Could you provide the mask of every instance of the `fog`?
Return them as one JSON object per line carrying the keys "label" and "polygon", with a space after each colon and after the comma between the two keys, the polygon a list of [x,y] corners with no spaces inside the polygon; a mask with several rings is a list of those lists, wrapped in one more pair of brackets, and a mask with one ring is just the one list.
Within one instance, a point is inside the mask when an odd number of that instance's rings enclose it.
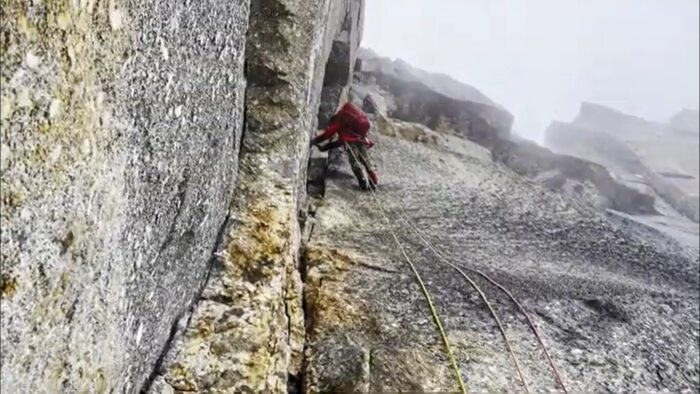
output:
{"label": "fog", "polygon": [[433,72],[442,72],[477,88],[512,112],[515,117],[514,132],[541,143],[545,129],[551,120],[571,120],[576,114],[581,101],[592,101],[652,120],[664,121],[682,108],[698,109],[699,61],[699,0],[431,0],[367,0],[363,45],[385,56],[402,58],[414,66]]}

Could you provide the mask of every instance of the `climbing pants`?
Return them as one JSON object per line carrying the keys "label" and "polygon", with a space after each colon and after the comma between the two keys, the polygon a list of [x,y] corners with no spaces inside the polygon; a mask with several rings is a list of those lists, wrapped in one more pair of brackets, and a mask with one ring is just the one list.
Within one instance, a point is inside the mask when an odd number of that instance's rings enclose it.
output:
{"label": "climbing pants", "polygon": [[367,179],[362,168],[372,177],[376,170],[376,169],[371,159],[366,144],[359,142],[350,142],[346,144],[347,153],[350,165],[355,176],[359,182],[360,186],[364,188],[367,184]]}

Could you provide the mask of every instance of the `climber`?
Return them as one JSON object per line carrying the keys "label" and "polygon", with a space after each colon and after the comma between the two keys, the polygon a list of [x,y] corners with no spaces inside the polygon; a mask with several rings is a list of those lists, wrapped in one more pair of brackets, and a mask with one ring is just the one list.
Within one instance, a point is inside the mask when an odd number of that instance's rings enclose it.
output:
{"label": "climber", "polygon": [[[323,133],[312,140],[312,145],[316,145],[321,151],[325,151],[343,146],[348,152],[348,160],[362,190],[375,189],[378,183],[377,172],[369,156],[368,151],[374,144],[368,137],[371,124],[365,113],[350,102],[346,102],[332,118]],[[319,143],[329,139],[337,133],[339,139],[319,147]],[[367,173],[369,180],[364,176],[363,166]]]}

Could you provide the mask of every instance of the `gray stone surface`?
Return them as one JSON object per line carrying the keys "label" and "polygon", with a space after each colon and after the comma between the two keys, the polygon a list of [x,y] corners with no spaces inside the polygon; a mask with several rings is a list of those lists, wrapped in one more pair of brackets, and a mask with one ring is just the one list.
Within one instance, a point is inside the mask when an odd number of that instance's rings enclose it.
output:
{"label": "gray stone surface", "polygon": [[358,56],[361,61],[361,70],[365,72],[375,72],[385,74],[393,74],[404,80],[423,83],[431,89],[452,98],[459,100],[477,102],[490,105],[496,105],[492,100],[483,93],[474,87],[458,81],[448,75],[437,73],[431,73],[414,67],[400,59],[393,60],[389,58],[380,56],[370,49],[365,48],[361,48],[358,52]]}
{"label": "gray stone surface", "polygon": [[[507,111],[486,98],[482,93],[467,94],[447,90],[440,84],[435,83],[436,76],[421,70],[415,69],[400,61],[391,61],[364,51],[359,69],[355,73],[355,81],[358,86],[353,89],[359,92],[376,93],[384,97],[388,107],[387,114],[394,118],[414,123],[420,123],[436,131],[460,134],[484,146],[493,146],[496,139],[509,137],[514,117]],[[466,86],[455,82],[454,89],[459,89],[460,85],[467,90]]]}
{"label": "gray stone surface", "polygon": [[[385,223],[371,195],[358,189],[346,164],[327,178],[326,193],[315,214],[315,232],[305,250],[308,339],[305,389],[318,393],[335,381],[346,387],[368,387],[370,391],[456,391],[456,383],[426,303],[389,230],[393,228],[432,293],[470,392],[523,392],[496,326],[473,289],[452,268],[441,265],[399,215],[404,212],[430,242],[458,266],[481,269],[509,288],[532,315],[570,392],[694,392],[700,388],[698,333],[698,250],[687,250],[669,236],[616,216],[609,218],[491,161],[489,152],[476,144],[449,135],[443,144],[424,144],[375,134],[378,144],[371,152],[380,165],[382,180],[377,196],[383,203],[391,223]],[[544,358],[524,320],[508,299],[481,279],[475,278],[492,302],[505,327],[532,392],[557,392],[557,386]],[[340,379],[337,370],[347,371]]]}
{"label": "gray stone surface", "polygon": [[[342,73],[350,73],[361,31],[362,2],[358,0],[337,1],[325,0],[259,0],[252,4],[246,56],[248,83],[246,94],[246,121],[236,198],[225,236],[217,248],[217,262],[186,329],[177,335],[151,392],[167,392],[171,390],[206,392],[285,392],[296,384],[288,376],[300,376],[305,333],[299,256],[302,240],[299,212],[306,210],[306,185],[310,135],[315,132],[324,84],[346,90],[342,85],[350,80],[350,75],[341,78]],[[324,82],[324,72],[332,71],[330,80]]]}
{"label": "gray stone surface", "polygon": [[1,95],[2,107],[2,278],[1,321],[2,393],[137,392],[147,379],[167,342],[173,325],[188,308],[209,270],[209,260],[230,202],[236,175],[244,93],[243,47],[248,18],[248,1],[3,2]]}
{"label": "gray stone surface", "polygon": [[[381,182],[379,196],[393,220],[403,209],[435,245],[460,264],[483,269],[511,288],[535,317],[571,391],[698,391],[698,256],[696,228],[614,212],[602,216],[580,202],[598,203],[601,190],[588,179],[572,183],[570,161],[530,172],[531,166],[555,160],[541,157],[520,140],[507,167],[487,150],[508,139],[512,116],[477,91],[445,76],[426,73],[402,63],[354,66],[362,34],[363,0],[236,0],[232,2],[74,2],[65,7],[56,2],[2,3],[9,22],[3,25],[0,118],[2,260],[1,279],[2,391],[15,393],[96,392],[348,392],[446,391],[457,387],[427,308],[387,229],[395,229],[434,297],[471,392],[520,391],[498,332],[473,291],[423,247],[405,222],[384,223],[369,194],[359,192],[342,155],[329,169],[326,155],[309,149],[310,137],[347,97],[359,102],[370,92],[380,104],[372,135]],[[532,391],[551,391],[556,387],[527,328],[508,301],[486,288],[512,339]]]}
{"label": "gray stone surface", "polygon": [[[498,140],[492,150],[493,159],[504,164],[519,174],[544,181],[550,189],[562,191],[571,195],[581,194],[583,200],[593,202],[591,198],[583,197],[584,192],[578,193],[573,188],[574,194],[569,191],[567,186],[577,187],[587,189],[594,188],[594,193],[601,198],[593,197],[593,199],[601,202],[592,204],[601,208],[609,208],[624,212],[635,214],[653,214],[657,213],[654,196],[626,185],[618,180],[602,165],[578,157],[555,153],[550,150],[529,141],[514,142],[509,140]],[[562,182],[546,182],[543,175],[554,171]]]}

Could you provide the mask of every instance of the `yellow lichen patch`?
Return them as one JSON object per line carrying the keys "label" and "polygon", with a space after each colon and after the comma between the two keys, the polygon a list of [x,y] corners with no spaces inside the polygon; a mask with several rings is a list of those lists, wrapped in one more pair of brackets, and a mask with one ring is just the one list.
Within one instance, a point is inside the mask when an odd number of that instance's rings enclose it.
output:
{"label": "yellow lichen patch", "polygon": [[307,317],[311,324],[311,334],[314,335],[321,331],[336,329],[348,326],[354,326],[359,327],[361,322],[366,316],[358,306],[358,302],[352,299],[346,294],[341,293],[326,284],[322,284],[321,287],[310,289],[307,293],[307,303],[308,307],[307,312],[311,315]]}
{"label": "yellow lichen patch", "polygon": [[244,376],[245,380],[251,384],[256,385],[262,385],[266,380],[275,363],[276,356],[270,353],[266,347],[261,347],[251,354],[249,359],[245,362]]}
{"label": "yellow lichen patch", "polygon": [[236,277],[241,277],[253,284],[271,278],[279,267],[284,258],[288,243],[287,221],[273,205],[252,207],[243,227],[236,230],[237,234],[227,248],[230,273]]}
{"label": "yellow lichen patch", "polygon": [[284,299],[289,330],[289,343],[291,355],[289,363],[288,369],[291,374],[296,375],[300,370],[302,366],[305,337],[305,327],[302,295],[303,291],[303,284],[299,273],[291,263],[287,269],[287,278],[285,292],[285,299]]}
{"label": "yellow lichen patch", "polygon": [[203,338],[206,338],[211,335],[214,330],[213,325],[213,319],[209,318],[203,318],[197,322],[195,328],[196,333]]}
{"label": "yellow lichen patch", "polygon": [[16,292],[18,285],[16,278],[7,276],[3,276],[0,280],[0,290],[1,298],[5,299],[9,298]]}
{"label": "yellow lichen patch", "polygon": [[3,208],[15,208],[21,205],[23,198],[21,194],[16,191],[12,190],[6,190],[8,186],[3,185],[3,189],[2,198]]}
{"label": "yellow lichen patch", "polygon": [[99,394],[103,394],[107,392],[108,385],[107,382],[103,368],[99,368],[96,373],[95,382],[95,388],[97,393]]}
{"label": "yellow lichen patch", "polygon": [[398,132],[390,120],[385,116],[380,114],[376,117],[375,122],[376,126],[376,130],[381,134],[394,137],[398,137]]}
{"label": "yellow lichen patch", "polygon": [[379,133],[393,137],[401,138],[409,141],[435,144],[440,139],[440,135],[436,132],[421,124],[406,122],[395,119],[389,119],[382,115],[378,115],[376,119],[377,130]]}
{"label": "yellow lichen patch", "polygon": [[13,98],[10,96],[2,96],[0,99],[0,120],[4,120],[9,119],[13,112]]}
{"label": "yellow lichen patch", "polygon": [[307,268],[316,267],[323,267],[326,269],[330,269],[342,271],[346,271],[348,266],[355,264],[356,257],[351,256],[346,252],[342,252],[336,249],[326,247],[322,245],[313,245],[305,248],[304,253],[304,258],[306,262]]}
{"label": "yellow lichen patch", "polygon": [[199,390],[194,374],[180,363],[175,363],[169,368],[166,380],[175,390],[191,392],[195,392]]}
{"label": "yellow lichen patch", "polygon": [[307,306],[307,319],[310,323],[310,332],[312,336],[324,331],[349,327],[365,331],[375,331],[377,325],[360,300],[352,296],[345,290],[344,277],[348,271],[349,266],[354,264],[353,258],[337,250],[320,246],[313,246],[305,250],[304,257],[307,267],[307,277],[305,291]]}

